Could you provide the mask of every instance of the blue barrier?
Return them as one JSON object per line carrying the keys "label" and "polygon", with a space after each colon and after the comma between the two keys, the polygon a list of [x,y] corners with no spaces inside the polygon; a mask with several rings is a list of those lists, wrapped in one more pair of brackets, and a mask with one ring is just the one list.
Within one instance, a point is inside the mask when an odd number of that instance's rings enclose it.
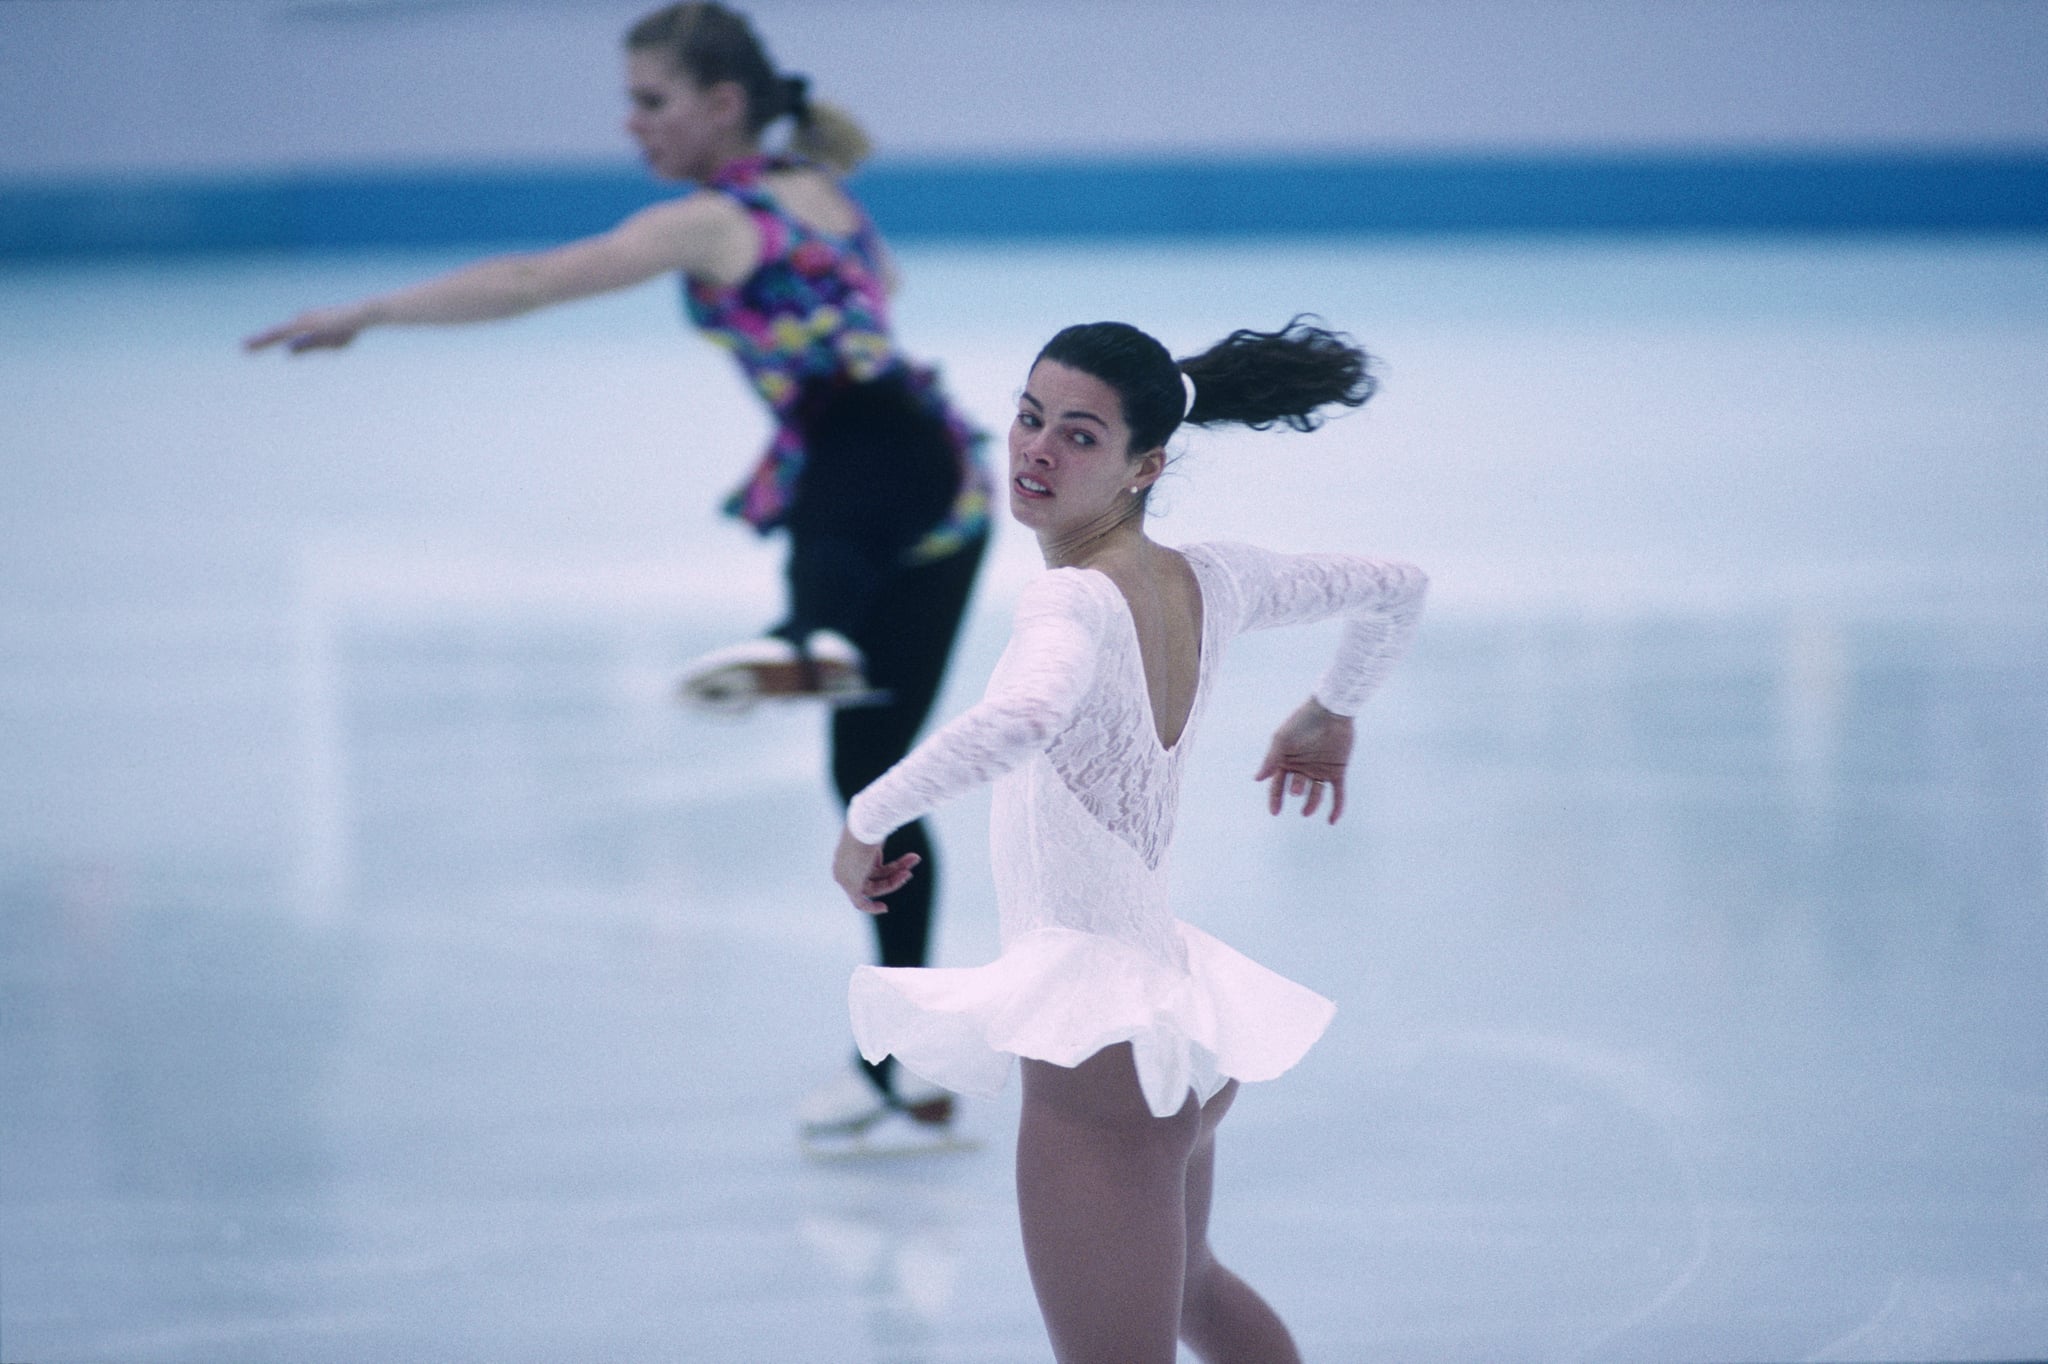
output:
{"label": "blue barrier", "polygon": [[[2037,233],[2048,229],[2048,151],[2011,153],[1721,154],[1106,160],[1021,162],[883,162],[859,174],[858,188],[884,230],[898,239],[1017,240],[1337,234],[1540,233]],[[551,242],[596,231],[671,191],[627,166],[455,170],[327,171],[247,177],[89,178],[0,182],[0,257],[27,258],[108,254]]]}

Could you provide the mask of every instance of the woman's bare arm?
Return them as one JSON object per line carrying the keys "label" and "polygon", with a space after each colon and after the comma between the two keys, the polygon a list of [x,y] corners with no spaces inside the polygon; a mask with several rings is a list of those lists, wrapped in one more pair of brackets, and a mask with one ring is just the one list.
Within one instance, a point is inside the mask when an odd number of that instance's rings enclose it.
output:
{"label": "woman's bare arm", "polygon": [[290,352],[347,346],[362,330],[375,326],[460,324],[512,317],[551,305],[629,287],[661,274],[679,272],[720,277],[743,273],[760,246],[743,211],[724,195],[699,193],[642,209],[607,232],[545,251],[496,256],[402,290],[340,306],[311,310],[245,339],[245,349],[256,351],[281,344]]}

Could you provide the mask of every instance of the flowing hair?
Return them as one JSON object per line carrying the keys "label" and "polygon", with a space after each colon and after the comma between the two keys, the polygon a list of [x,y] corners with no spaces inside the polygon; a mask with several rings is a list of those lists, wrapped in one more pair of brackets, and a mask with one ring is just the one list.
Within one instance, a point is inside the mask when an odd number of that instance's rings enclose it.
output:
{"label": "flowing hair", "polygon": [[[1078,324],[1059,331],[1038,355],[1089,374],[1115,389],[1121,399],[1133,455],[1160,447],[1182,423],[1203,427],[1239,425],[1262,430],[1279,424],[1304,433],[1320,425],[1330,407],[1361,407],[1377,389],[1373,358],[1346,336],[1313,324],[1301,314],[1274,332],[1238,329],[1200,354],[1176,361],[1159,341],[1135,327],[1115,321]],[[1194,383],[1194,402],[1190,408],[1182,375]]]}

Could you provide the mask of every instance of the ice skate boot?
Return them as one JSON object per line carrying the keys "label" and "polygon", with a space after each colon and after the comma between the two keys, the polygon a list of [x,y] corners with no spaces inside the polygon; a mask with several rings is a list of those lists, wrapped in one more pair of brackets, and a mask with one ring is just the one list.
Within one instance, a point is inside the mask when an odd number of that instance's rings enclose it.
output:
{"label": "ice skate boot", "polygon": [[799,1106],[800,1142],[806,1154],[817,1159],[851,1159],[971,1150],[979,1145],[954,1131],[955,1099],[950,1092],[893,1067],[894,1087],[886,1090],[858,1062],[813,1091]]}

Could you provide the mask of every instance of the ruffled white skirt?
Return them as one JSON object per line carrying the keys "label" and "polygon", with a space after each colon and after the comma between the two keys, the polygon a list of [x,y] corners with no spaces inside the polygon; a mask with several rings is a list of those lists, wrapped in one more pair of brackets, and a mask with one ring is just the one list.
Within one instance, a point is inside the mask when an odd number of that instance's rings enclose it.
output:
{"label": "ruffled white skirt", "polygon": [[911,1072],[956,1092],[988,1098],[1000,1091],[1019,1056],[1071,1067],[1117,1042],[1132,1043],[1141,1089],[1152,1114],[1169,1117],[1183,1106],[1190,1092],[1204,1102],[1231,1080],[1273,1079],[1293,1066],[1324,1031],[1335,1011],[1332,1002],[1254,962],[1196,927],[1177,922],[1188,962],[1185,971],[1119,939],[1069,928],[1048,926],[1022,933],[991,963],[973,968],[856,968],[849,988],[853,1030],[862,1054],[873,1063],[891,1054]]}

